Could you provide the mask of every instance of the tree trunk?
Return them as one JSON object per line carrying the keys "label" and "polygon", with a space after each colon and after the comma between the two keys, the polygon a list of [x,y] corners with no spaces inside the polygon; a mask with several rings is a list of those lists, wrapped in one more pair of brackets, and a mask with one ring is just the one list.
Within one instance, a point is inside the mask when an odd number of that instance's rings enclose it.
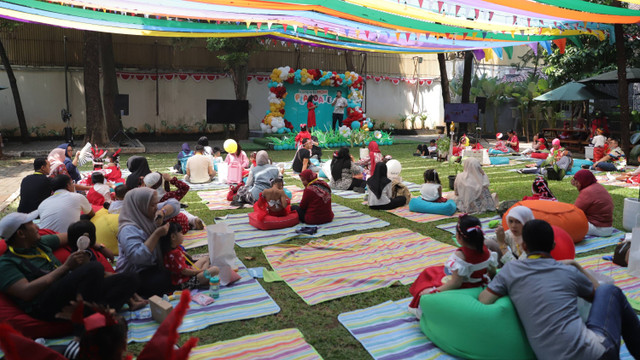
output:
{"label": "tree trunk", "polygon": [[112,138],[118,131],[122,129],[122,124],[120,120],[120,113],[115,108],[115,103],[118,92],[117,74],[116,73],[112,39],[111,33],[100,33],[100,50],[103,78],[102,100],[103,100],[106,129],[108,138]]}
{"label": "tree trunk", "polygon": [[[474,54],[470,51],[465,51],[464,64],[463,77],[462,84],[461,103],[470,103],[470,97],[472,77],[473,63]],[[460,131],[464,133],[467,132],[467,123],[460,123]]]}
{"label": "tree trunk", "polygon": [[441,86],[443,101],[444,104],[448,104],[451,102],[450,89],[448,77],[446,67],[446,61],[444,53],[438,53],[437,55],[439,66],[441,82]]}
{"label": "tree trunk", "polygon": [[[628,96],[628,86],[626,70],[625,40],[623,32],[623,24],[614,24],[617,65],[618,69],[618,95],[620,107],[621,146],[626,155],[628,155],[630,150],[630,139],[629,126],[630,116]],[[620,3],[616,1],[613,3],[620,7]]]}
{"label": "tree trunk", "polygon": [[84,82],[86,115],[86,130],[85,141],[100,146],[105,146],[108,142],[106,127],[102,106],[99,83],[100,41],[99,33],[90,31],[83,31],[83,50],[84,72]]}
{"label": "tree trunk", "polygon": [[[247,80],[248,68],[247,64],[237,64],[231,67],[231,72],[236,96],[236,100],[247,100],[248,81]],[[235,132],[237,140],[244,139],[248,139],[249,131],[248,123],[240,123],[236,122],[235,127]],[[228,131],[227,125],[225,125],[225,135]]]}
{"label": "tree trunk", "polygon": [[8,57],[5,49],[1,40],[0,41],[0,56],[3,65],[7,74],[12,92],[13,97],[20,130],[21,138],[23,143],[29,142],[29,134],[19,92],[16,79],[14,74]]}
{"label": "tree trunk", "polygon": [[352,72],[356,71],[353,60],[352,52],[348,50],[345,51],[346,70]]}

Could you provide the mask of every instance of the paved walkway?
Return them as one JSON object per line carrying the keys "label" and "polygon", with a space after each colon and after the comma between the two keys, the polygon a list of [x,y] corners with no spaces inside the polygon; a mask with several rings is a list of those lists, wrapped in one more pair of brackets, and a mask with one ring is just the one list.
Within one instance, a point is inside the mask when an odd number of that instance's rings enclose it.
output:
{"label": "paved walkway", "polygon": [[33,173],[33,164],[32,160],[16,160],[18,161],[13,161],[0,167],[0,212],[4,211],[18,196],[21,180],[26,176]]}

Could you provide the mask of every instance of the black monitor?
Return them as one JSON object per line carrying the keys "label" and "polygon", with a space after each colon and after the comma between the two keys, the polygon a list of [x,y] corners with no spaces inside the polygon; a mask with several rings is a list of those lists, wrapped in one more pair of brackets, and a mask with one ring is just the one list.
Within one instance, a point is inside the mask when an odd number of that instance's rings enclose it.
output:
{"label": "black monitor", "polygon": [[206,117],[207,123],[216,124],[248,124],[249,119],[248,114],[248,100],[227,100],[207,99],[206,102],[207,107],[206,110]]}
{"label": "black monitor", "polygon": [[464,123],[478,123],[478,103],[450,103],[448,104],[444,104],[445,122]]}

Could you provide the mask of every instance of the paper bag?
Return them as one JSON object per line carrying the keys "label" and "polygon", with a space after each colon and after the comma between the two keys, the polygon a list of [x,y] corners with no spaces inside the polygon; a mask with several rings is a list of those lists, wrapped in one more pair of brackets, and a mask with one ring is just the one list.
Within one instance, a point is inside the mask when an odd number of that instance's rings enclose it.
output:
{"label": "paper bag", "polygon": [[220,224],[214,224],[206,227],[207,232],[209,256],[210,262],[212,266],[217,266],[220,270],[219,276],[220,280],[220,284],[224,286],[238,279],[234,270],[237,258],[234,247],[235,243],[234,233],[226,224],[222,223]]}
{"label": "paper bag", "polygon": [[629,274],[635,277],[640,278],[640,214],[638,214],[636,218],[636,223],[632,230],[631,245],[629,250],[629,254],[628,269]]}
{"label": "paper bag", "polygon": [[228,166],[226,163],[222,162],[215,165],[217,165],[217,175],[218,179],[217,182],[221,183],[225,183],[227,182],[228,170]]}
{"label": "paper bag", "polygon": [[369,149],[367,148],[360,148],[359,151],[359,157],[360,159],[369,158]]}

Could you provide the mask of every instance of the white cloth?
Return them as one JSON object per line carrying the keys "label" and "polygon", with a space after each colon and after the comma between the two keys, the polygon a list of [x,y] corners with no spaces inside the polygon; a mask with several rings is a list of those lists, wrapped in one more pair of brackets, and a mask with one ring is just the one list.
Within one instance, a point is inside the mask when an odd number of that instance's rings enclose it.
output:
{"label": "white cloth", "polygon": [[105,202],[110,203],[111,201],[111,193],[110,188],[108,185],[101,183],[97,184],[93,184],[95,185],[93,187],[95,191],[103,196]]}
{"label": "white cloth", "polygon": [[368,188],[368,206],[379,206],[388,204],[391,202],[392,194],[392,182],[389,182],[382,190],[380,198],[377,198],[375,194]]}
{"label": "white cloth", "polygon": [[337,98],[335,103],[333,113],[336,114],[344,114],[344,110],[345,108],[348,104],[347,100],[343,97],[339,97],[341,98]]}
{"label": "white cloth", "polygon": [[114,200],[110,205],[108,211],[108,213],[113,214],[119,214],[122,208],[124,202],[121,200]]}
{"label": "white cloth", "polygon": [[436,183],[424,183],[421,187],[420,191],[422,199],[426,200],[427,201],[435,201],[439,199],[440,197],[440,193],[441,185]]}
{"label": "white cloth", "polygon": [[614,228],[612,227],[598,227],[592,224],[593,223],[588,223],[588,230],[587,235],[589,235],[601,237],[607,237],[612,235]]}
{"label": "white cloth", "polygon": [[508,211],[508,218],[513,218],[518,221],[524,226],[528,221],[536,219],[535,218],[533,212],[528,208],[524,206],[517,206],[515,207],[514,207]]}
{"label": "white cloth", "polygon": [[[475,272],[490,267],[496,268],[498,264],[498,255],[494,252],[490,252],[490,257],[486,260],[480,263],[474,264],[469,263],[457,256],[454,251],[445,263],[445,274],[452,274],[453,271],[457,271],[458,276],[463,277],[463,282],[472,283],[483,281],[483,279],[469,277]],[[489,279],[487,277],[487,284]]]}
{"label": "white cloth", "polygon": [[487,188],[490,184],[488,177],[481,168],[480,162],[476,158],[468,157],[463,162],[463,172],[457,175],[454,185],[454,187],[457,193],[456,203],[458,204],[458,208],[464,211],[469,208],[472,202],[482,195],[483,188]]}
{"label": "white cloth", "polygon": [[591,142],[594,146],[595,147],[604,147],[606,141],[606,137],[602,135],[597,135],[595,136],[594,136]]}
{"label": "white cloth", "polygon": [[188,159],[186,167],[189,172],[189,182],[195,184],[202,183],[206,183],[211,181],[211,177],[209,174],[209,168],[212,167],[212,160],[206,156],[201,154],[196,154]]}
{"label": "white cloth", "polygon": [[437,152],[437,146],[430,146],[429,145],[428,150],[430,154],[433,153]]}
{"label": "white cloth", "polygon": [[59,189],[51,196],[43,201],[38,208],[40,219],[39,227],[45,229],[50,229],[57,232],[66,233],[70,224],[74,223],[80,220],[81,213],[89,214],[93,209],[86,197],[77,193],[72,193],[64,189]]}

